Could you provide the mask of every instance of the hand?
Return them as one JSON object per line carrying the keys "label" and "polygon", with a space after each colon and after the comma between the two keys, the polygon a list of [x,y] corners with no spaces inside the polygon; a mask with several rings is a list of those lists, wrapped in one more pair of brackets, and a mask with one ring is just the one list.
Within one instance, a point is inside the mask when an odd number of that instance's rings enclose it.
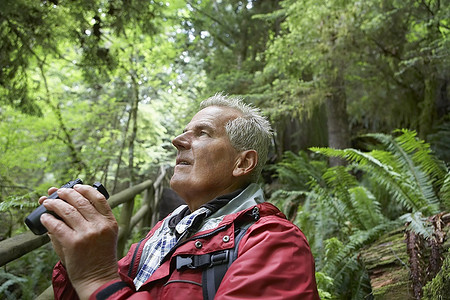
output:
{"label": "hand", "polygon": [[[118,225],[106,200],[102,194],[92,187],[87,185],[75,185],[72,190],[64,188],[57,190],[59,198],[66,200],[64,202],[59,199],[48,199],[41,197],[40,201],[48,210],[53,211],[64,220],[62,221],[49,214],[43,214],[40,221],[47,229],[56,252],[60,257],[68,273],[71,282],[81,299],[87,298],[99,287],[110,280],[119,279],[116,250],[118,230]],[[50,188],[49,193],[55,192],[56,188]]]}

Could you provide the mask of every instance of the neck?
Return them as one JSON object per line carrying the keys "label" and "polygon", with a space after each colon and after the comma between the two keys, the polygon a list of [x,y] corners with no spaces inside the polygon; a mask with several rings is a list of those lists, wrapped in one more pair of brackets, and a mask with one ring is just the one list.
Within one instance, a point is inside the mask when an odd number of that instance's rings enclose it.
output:
{"label": "neck", "polygon": [[191,198],[190,195],[184,195],[183,199],[184,199],[188,206],[190,211],[192,212],[196,210],[202,206],[203,205],[220,196],[224,195],[229,194],[239,189],[243,189],[244,188],[249,184],[247,183],[244,184],[242,183],[238,184],[233,184],[223,189],[218,190],[201,195],[198,193],[192,193],[193,195]]}

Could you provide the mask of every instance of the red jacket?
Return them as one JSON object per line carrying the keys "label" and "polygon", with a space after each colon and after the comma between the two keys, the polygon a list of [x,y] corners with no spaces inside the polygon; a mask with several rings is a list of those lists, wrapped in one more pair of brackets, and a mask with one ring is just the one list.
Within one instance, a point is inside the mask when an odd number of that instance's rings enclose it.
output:
{"label": "red jacket", "polygon": [[[240,241],[238,249],[238,256],[226,273],[218,290],[215,299],[280,299],[284,300],[293,299],[319,299],[315,279],[315,272],[314,261],[307,240],[301,231],[294,225],[273,205],[264,202],[256,205],[259,209],[260,217],[247,231]],[[173,252],[169,259],[166,259],[150,278],[136,291],[133,283],[133,279],[137,273],[140,259],[144,244],[160,225],[161,221],[152,229],[144,240],[132,246],[127,255],[119,261],[119,271],[122,281],[113,281],[102,286],[92,295],[90,299],[203,299],[202,284],[202,269],[184,269],[177,271],[175,264],[175,257],[179,255],[200,255],[234,247],[234,228],[236,223],[248,217],[253,207],[225,216],[216,228],[196,233]],[[71,286],[64,268],[59,262],[55,267],[53,274],[53,283],[55,299],[68,299],[77,298],[75,292]]]}

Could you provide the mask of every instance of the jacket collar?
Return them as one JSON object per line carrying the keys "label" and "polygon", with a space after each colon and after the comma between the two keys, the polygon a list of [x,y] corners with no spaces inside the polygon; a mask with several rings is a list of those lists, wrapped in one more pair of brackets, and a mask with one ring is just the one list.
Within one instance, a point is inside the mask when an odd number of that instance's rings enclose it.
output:
{"label": "jacket collar", "polygon": [[[219,196],[205,204],[204,204],[198,209],[204,208],[208,208],[209,212],[205,217],[207,217],[216,212],[236,197],[241,194],[244,189],[239,189],[231,193]],[[178,213],[179,214],[174,215],[169,219],[168,223],[168,227],[173,230],[179,222],[187,216],[192,213],[187,205]]]}

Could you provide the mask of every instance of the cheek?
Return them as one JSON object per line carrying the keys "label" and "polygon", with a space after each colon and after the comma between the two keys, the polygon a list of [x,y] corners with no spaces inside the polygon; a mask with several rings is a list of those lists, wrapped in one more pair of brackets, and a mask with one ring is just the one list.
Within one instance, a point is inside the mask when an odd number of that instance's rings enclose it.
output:
{"label": "cheek", "polygon": [[211,173],[216,174],[219,172],[223,174],[229,172],[233,169],[234,165],[234,157],[230,154],[228,149],[223,149],[223,148],[213,152],[206,153],[204,158],[200,162],[201,166],[200,169],[205,173]]}

